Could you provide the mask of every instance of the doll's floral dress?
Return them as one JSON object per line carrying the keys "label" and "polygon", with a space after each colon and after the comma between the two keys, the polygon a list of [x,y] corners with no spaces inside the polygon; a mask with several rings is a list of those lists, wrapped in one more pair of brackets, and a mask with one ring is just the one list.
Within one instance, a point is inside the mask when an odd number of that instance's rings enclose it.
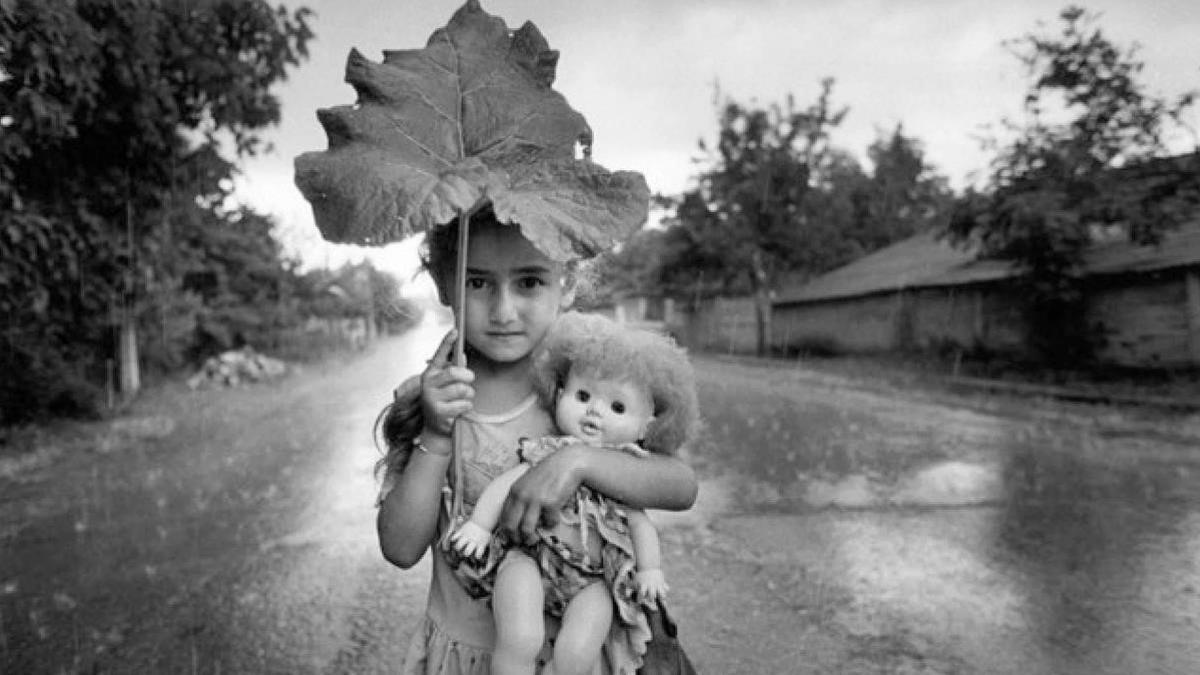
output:
{"label": "doll's floral dress", "polygon": [[[628,507],[582,485],[562,511],[557,526],[540,529],[540,541],[530,546],[509,541],[502,533],[494,536],[487,552],[480,560],[459,556],[452,547],[446,551],[454,571],[470,594],[479,597],[490,596],[496,575],[509,549],[521,550],[536,562],[540,570],[545,597],[545,610],[548,615],[561,619],[570,600],[583,588],[599,580],[603,580],[614,599],[614,619],[606,645],[612,672],[633,673],[641,664],[650,635],[649,624],[643,608],[636,599],[636,560],[628,523]],[[546,436],[533,439],[521,439],[517,453],[521,461],[533,465],[562,448],[580,441],[570,436]]]}

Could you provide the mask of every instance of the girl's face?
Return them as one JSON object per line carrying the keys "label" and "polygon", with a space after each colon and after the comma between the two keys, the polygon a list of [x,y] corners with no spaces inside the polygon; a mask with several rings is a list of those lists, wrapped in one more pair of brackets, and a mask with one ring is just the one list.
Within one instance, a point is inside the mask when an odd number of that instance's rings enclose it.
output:
{"label": "girl's face", "polygon": [[585,372],[580,373],[573,370],[559,394],[556,406],[556,421],[560,432],[594,444],[618,444],[636,442],[642,439],[653,417],[653,406],[649,394],[644,387],[628,381],[598,378]]}
{"label": "girl's face", "polygon": [[[465,313],[465,340],[478,356],[494,363],[511,363],[526,358],[541,341],[555,318],[574,301],[574,289],[566,284],[564,266],[549,259],[524,238],[516,226],[492,225],[472,229],[468,246],[465,307],[454,309]],[[454,300],[454,284],[451,278],[447,288],[441,288],[443,302]]]}

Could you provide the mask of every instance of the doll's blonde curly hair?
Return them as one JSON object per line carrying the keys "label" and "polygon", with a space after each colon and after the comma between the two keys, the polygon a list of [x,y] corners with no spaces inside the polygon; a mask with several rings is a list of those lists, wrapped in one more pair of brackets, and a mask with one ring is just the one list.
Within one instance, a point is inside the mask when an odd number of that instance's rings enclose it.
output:
{"label": "doll's blonde curly hair", "polygon": [[653,404],[655,418],[647,430],[644,447],[651,452],[674,455],[680,447],[694,438],[700,424],[694,373],[685,351],[668,336],[651,331],[622,325],[602,315],[577,312],[568,312],[559,317],[533,355],[534,384],[543,405],[553,410],[558,391],[564,386],[572,368],[584,368],[590,376],[631,382],[649,391]]}

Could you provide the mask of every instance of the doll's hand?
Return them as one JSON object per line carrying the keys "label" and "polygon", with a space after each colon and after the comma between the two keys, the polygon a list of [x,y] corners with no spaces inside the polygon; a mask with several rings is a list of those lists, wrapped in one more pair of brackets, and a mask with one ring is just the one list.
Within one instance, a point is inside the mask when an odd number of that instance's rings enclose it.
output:
{"label": "doll's hand", "polygon": [[425,422],[425,432],[449,436],[454,420],[461,415],[470,411],[473,406],[474,389],[471,385],[475,374],[469,369],[452,365],[449,360],[458,332],[452,328],[446,335],[420,378],[422,410]]}
{"label": "doll's hand", "polygon": [[645,605],[654,606],[658,600],[664,598],[669,590],[663,571],[659,569],[637,571],[635,577],[638,593],[638,601]]}
{"label": "doll's hand", "polygon": [[462,555],[473,558],[482,558],[488,549],[492,534],[472,521],[467,521],[457,530],[451,533],[450,540],[455,549]]}

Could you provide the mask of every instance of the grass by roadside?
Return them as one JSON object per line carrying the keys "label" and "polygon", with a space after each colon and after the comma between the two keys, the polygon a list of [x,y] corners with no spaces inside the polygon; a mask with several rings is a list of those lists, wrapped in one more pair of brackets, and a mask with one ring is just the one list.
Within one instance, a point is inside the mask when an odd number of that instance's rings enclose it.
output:
{"label": "grass by roadside", "polygon": [[186,371],[152,378],[147,381],[138,395],[127,401],[119,402],[110,409],[101,409],[97,415],[89,419],[51,418],[15,425],[0,427],[0,479],[14,479],[47,466],[63,457],[90,452],[104,454],[116,445],[143,438],[151,438],[164,435],[162,409],[177,410],[219,397],[268,389],[275,386],[286,386],[297,376],[307,371],[323,372],[340,367],[360,354],[360,350],[332,349],[320,355],[310,354],[309,360],[289,362],[285,373],[280,377],[228,387],[219,384],[205,385],[194,391],[184,383],[191,373]]}

